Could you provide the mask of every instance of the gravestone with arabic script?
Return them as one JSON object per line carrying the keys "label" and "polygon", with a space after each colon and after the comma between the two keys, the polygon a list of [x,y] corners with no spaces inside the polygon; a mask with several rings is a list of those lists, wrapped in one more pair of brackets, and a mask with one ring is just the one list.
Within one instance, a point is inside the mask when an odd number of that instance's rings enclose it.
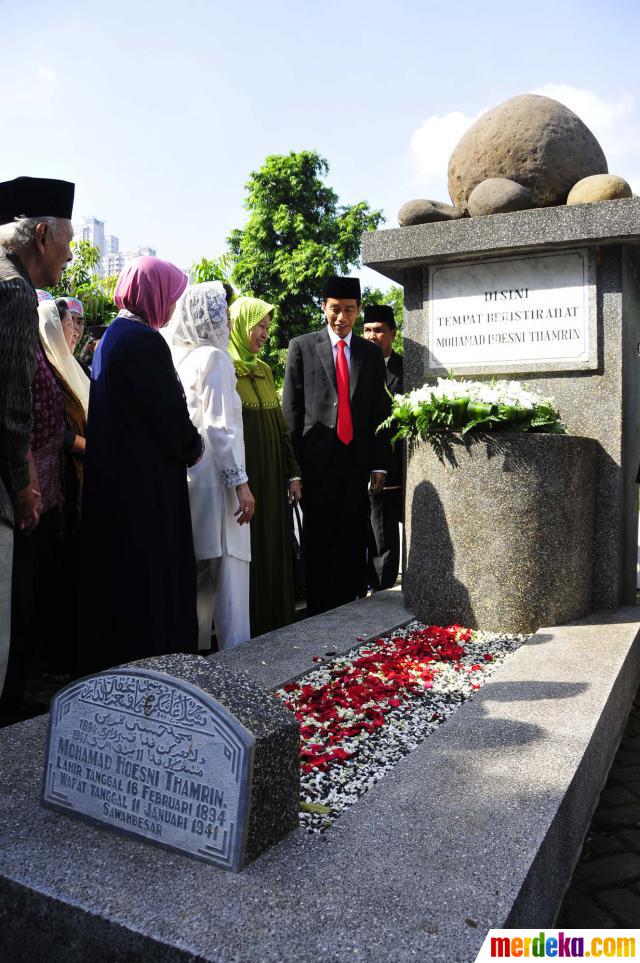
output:
{"label": "gravestone with arabic script", "polygon": [[43,797],[44,803],[73,816],[80,816],[113,829],[176,849],[234,872],[296,826],[299,796],[299,734],[296,719],[267,692],[245,678],[197,656],[175,654],[118,667],[73,683],[58,693],[51,705]]}

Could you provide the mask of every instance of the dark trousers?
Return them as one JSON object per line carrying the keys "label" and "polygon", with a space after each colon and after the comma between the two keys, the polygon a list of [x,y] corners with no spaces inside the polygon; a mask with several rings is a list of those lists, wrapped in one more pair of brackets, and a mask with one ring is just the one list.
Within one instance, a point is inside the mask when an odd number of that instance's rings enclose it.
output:
{"label": "dark trousers", "polygon": [[403,494],[401,489],[384,491],[378,495],[371,495],[368,543],[368,583],[373,590],[377,591],[392,587],[397,580],[400,560],[400,544],[399,525],[402,520]]}
{"label": "dark trousers", "polygon": [[320,481],[303,479],[303,504],[304,550],[307,605],[307,614],[316,615],[354,600],[359,594],[363,580],[366,576],[366,553],[369,506],[368,477],[357,464],[352,447],[347,447],[338,442],[326,474]]}
{"label": "dark trousers", "polygon": [[65,571],[60,511],[53,507],[42,515],[38,526],[32,534],[26,535],[16,530],[14,536],[11,613],[11,639],[5,686],[0,704],[3,709],[17,709],[23,701],[27,671],[43,670],[67,673],[72,669],[72,654],[70,647],[71,626],[66,620],[67,613],[75,614],[69,604],[70,593],[66,584],[77,578],[77,572]]}

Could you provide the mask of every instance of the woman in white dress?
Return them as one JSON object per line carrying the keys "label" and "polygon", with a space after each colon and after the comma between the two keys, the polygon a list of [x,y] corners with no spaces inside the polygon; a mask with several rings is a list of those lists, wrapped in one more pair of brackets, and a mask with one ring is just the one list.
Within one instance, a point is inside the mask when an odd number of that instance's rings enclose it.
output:
{"label": "woman in white dress", "polygon": [[228,351],[229,339],[228,314],[225,288],[219,281],[188,286],[177,305],[173,317],[162,333],[170,347],[174,363],[184,389],[191,419],[205,441],[205,449],[201,460],[187,471],[194,546],[197,564],[197,607],[200,650],[210,648],[212,621],[215,625],[219,649],[231,648],[250,639],[249,604],[250,523],[254,510],[254,502],[246,474],[241,400],[237,394],[235,368]]}

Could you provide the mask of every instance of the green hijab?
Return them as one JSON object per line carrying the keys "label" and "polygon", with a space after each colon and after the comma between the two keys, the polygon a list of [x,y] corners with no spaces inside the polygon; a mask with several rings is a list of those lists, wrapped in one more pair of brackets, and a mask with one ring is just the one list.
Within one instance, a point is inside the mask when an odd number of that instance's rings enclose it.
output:
{"label": "green hijab", "polygon": [[251,351],[250,347],[249,332],[254,327],[268,314],[274,311],[274,306],[262,300],[256,298],[243,296],[236,299],[229,308],[232,321],[229,350],[238,375],[253,374],[257,377],[264,377],[258,366],[258,354]]}

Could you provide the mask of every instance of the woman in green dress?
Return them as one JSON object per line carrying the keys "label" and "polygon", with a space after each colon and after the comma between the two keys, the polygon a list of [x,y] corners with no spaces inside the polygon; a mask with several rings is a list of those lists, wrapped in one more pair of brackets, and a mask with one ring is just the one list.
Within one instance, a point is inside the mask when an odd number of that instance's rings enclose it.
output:
{"label": "woman in green dress", "polygon": [[237,391],[242,401],[246,468],[257,509],[251,523],[250,616],[252,638],[292,622],[295,617],[295,607],[289,502],[300,500],[300,471],[294,456],[291,438],[280,407],[271,370],[258,356],[266,341],[274,306],[256,298],[240,297],[230,307],[231,320],[230,349],[237,375]]}

